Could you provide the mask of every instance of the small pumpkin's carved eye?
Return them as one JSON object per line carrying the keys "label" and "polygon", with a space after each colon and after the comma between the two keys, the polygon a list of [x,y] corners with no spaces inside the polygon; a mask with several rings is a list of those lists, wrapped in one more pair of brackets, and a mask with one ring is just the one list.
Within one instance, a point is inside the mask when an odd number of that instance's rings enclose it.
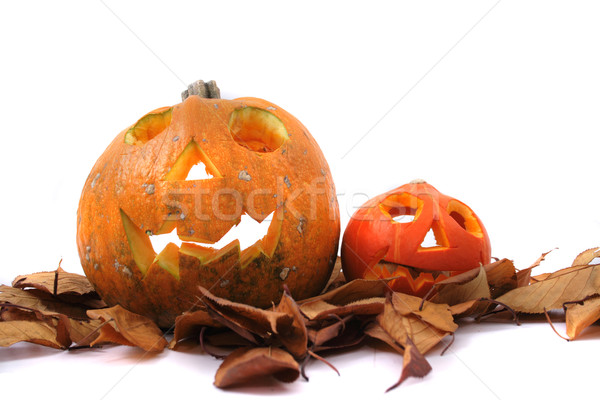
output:
{"label": "small pumpkin's carved eye", "polygon": [[142,146],[164,131],[170,124],[171,120],[173,107],[164,107],[147,114],[139,120],[126,132],[124,140],[126,144]]}
{"label": "small pumpkin's carved eye", "polygon": [[483,232],[482,228],[477,219],[474,215],[473,211],[467,206],[459,201],[455,200],[451,200],[448,204],[447,209],[448,214],[464,229],[468,232],[478,237],[483,237]]}
{"label": "small pumpkin's carved eye", "polygon": [[228,125],[229,131],[233,138],[239,145],[259,153],[273,152],[283,145],[283,143],[290,138],[284,124],[279,118],[269,111],[253,107],[245,107],[234,110],[231,115]]}
{"label": "small pumpkin's carved eye", "polygon": [[423,201],[417,197],[406,193],[402,193],[400,194],[393,194],[385,198],[379,205],[379,207],[383,214],[391,219],[396,223],[408,223],[414,221],[420,213],[423,206]]}

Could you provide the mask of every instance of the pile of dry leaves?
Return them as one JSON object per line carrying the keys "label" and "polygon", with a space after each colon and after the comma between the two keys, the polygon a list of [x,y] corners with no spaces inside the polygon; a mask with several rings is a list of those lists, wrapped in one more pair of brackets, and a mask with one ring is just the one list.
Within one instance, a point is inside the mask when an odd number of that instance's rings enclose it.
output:
{"label": "pile of dry leaves", "polygon": [[519,313],[546,314],[548,310],[565,309],[567,336],[573,340],[585,328],[600,318],[600,264],[593,264],[600,253],[600,247],[580,253],[570,267],[548,274],[532,276],[532,269],[544,259],[546,252],[529,268],[517,270],[509,259],[503,259],[443,281],[424,299],[390,291],[386,281],[357,280],[346,283],[339,272],[339,263],[324,293],[311,299],[296,302],[287,292],[271,309],[260,309],[222,299],[201,288],[201,310],[182,314],[177,320],[172,332],[163,332],[152,321],[117,306],[107,308],[84,276],[66,272],[61,269],[17,277],[11,286],[0,285],[0,347],[24,341],[60,349],[91,348],[108,343],[140,347],[149,352],[159,352],[167,348],[175,351],[182,342],[195,341],[206,353],[224,359],[216,374],[214,384],[218,387],[239,386],[260,376],[271,376],[281,381],[291,382],[302,376],[306,378],[305,367],[310,358],[320,360],[335,369],[323,356],[328,350],[354,348],[369,340],[382,341],[403,356],[403,368],[399,381],[387,390],[394,388],[409,377],[424,377],[432,368],[423,355],[457,330],[457,321],[462,318],[480,318],[500,312],[510,312],[516,322]]}

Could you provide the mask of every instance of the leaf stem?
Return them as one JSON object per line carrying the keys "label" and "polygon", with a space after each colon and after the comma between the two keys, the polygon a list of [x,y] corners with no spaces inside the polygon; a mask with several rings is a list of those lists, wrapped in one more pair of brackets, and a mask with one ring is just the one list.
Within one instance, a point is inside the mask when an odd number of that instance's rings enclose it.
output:
{"label": "leaf stem", "polygon": [[545,307],[544,308],[544,313],[547,321],[554,332],[555,333],[561,338],[567,341],[568,343],[570,340],[570,339],[563,336],[558,332],[554,326],[548,313]]}

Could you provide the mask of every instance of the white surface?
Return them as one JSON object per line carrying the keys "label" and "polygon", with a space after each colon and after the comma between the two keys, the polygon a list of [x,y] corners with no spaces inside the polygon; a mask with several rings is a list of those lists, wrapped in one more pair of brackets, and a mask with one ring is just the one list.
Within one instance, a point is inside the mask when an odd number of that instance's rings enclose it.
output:
{"label": "white surface", "polygon": [[[81,189],[92,164],[118,132],[152,109],[179,102],[180,92],[195,79],[216,79],[225,98],[252,96],[266,98],[295,115],[308,127],[328,159],[338,189],[343,229],[354,209],[369,197],[421,177],[443,192],[467,202],[482,218],[490,235],[494,256],[512,258],[520,268],[529,265],[543,252],[558,246],[538,272],[566,267],[578,252],[600,244],[600,215],[596,174],[600,121],[600,53],[598,49],[600,6],[594,1],[503,1],[411,2],[213,2],[127,2],[106,1],[4,2],[0,7],[0,107],[2,111],[0,165],[3,176],[0,206],[3,211],[1,283],[9,283],[16,275],[55,268],[62,257],[65,270],[81,273],[75,245],[75,214]],[[24,344],[0,350],[0,377],[4,390],[43,393],[46,398],[114,398],[182,395],[220,397],[265,393],[271,396],[332,395],[379,395],[400,376],[401,357],[370,348],[329,357],[342,373],[341,377],[314,361],[308,370],[311,382],[223,392],[211,386],[218,362],[198,354],[168,352],[139,362],[139,350],[114,347],[92,352],[65,353]],[[434,370],[423,382],[411,381],[387,396],[431,398],[448,395],[464,398],[564,398],[576,387],[579,393],[595,392],[596,326],[586,338],[568,344],[556,336],[545,323],[529,322],[518,328],[509,322],[461,326],[451,353],[439,358],[439,348],[428,355]]]}

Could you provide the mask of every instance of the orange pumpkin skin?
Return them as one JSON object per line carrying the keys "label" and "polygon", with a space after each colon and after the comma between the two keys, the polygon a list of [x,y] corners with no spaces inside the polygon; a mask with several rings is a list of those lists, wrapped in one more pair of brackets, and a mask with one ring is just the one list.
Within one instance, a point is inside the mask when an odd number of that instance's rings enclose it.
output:
{"label": "orange pumpkin skin", "polygon": [[[488,235],[479,217],[465,204],[438,191],[432,186],[423,181],[414,181],[369,200],[355,212],[345,230],[341,248],[342,266],[345,278],[349,280],[361,278],[374,279],[396,278],[390,281],[390,287],[394,290],[422,297],[438,282],[453,274],[475,268],[487,264],[491,261],[491,247]],[[437,245],[430,247],[422,247],[424,238],[431,229],[434,233]],[[414,216],[411,222],[400,222],[393,219],[400,216]],[[441,270],[446,274],[438,274]]]}
{"label": "orange pumpkin skin", "polygon": [[[318,294],[327,282],[336,259],[340,230],[339,211],[333,182],[328,165],[319,147],[306,128],[293,116],[272,103],[257,98],[242,98],[233,100],[211,99],[190,96],[180,104],[155,110],[118,135],[95,164],[83,188],[78,211],[77,245],[84,272],[104,301],[110,305],[118,304],[136,313],[150,317],[163,327],[170,327],[178,315],[199,306],[199,284],[220,297],[260,307],[267,307],[279,300],[285,284],[294,298],[301,299]],[[239,221],[244,212],[259,222],[273,212],[267,235],[247,249],[240,249],[239,242],[234,241],[220,249],[211,249],[201,243],[215,243]],[[180,247],[168,245],[163,252],[152,247],[148,236],[175,230],[184,243]],[[186,180],[185,176],[193,164],[200,160],[213,175],[212,179]]]}

